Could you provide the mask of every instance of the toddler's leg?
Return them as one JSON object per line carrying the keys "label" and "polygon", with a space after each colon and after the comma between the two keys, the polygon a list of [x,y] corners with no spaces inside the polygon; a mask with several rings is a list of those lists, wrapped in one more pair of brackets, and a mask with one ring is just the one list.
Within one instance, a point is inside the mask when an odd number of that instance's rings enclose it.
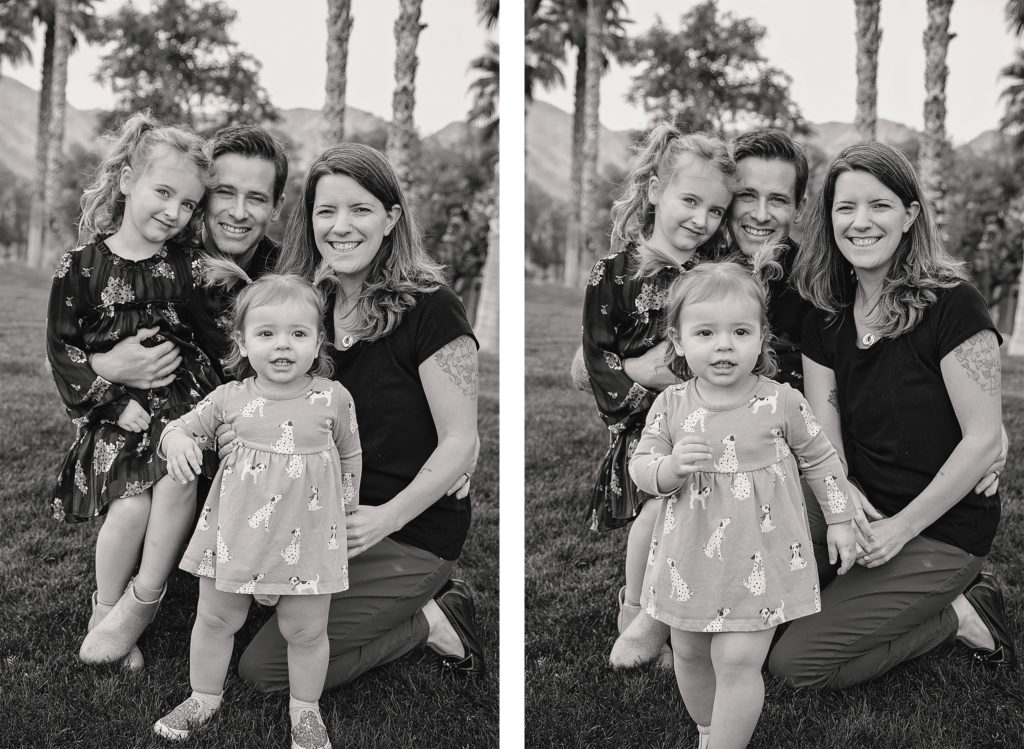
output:
{"label": "toddler's leg", "polygon": [[199,600],[196,621],[192,631],[190,651],[190,683],[193,690],[191,696],[154,724],[153,729],[158,735],[174,740],[186,740],[192,733],[210,720],[220,705],[224,683],[232,650],[234,635],[245,622],[251,597],[217,590],[213,579],[201,577]]}
{"label": "toddler's leg", "polygon": [[711,749],[742,749],[747,746],[756,726],[764,702],[764,686],[761,670],[774,634],[773,629],[754,632],[730,632],[714,634],[711,644],[711,657],[714,668],[716,684],[711,732]]}
{"label": "toddler's leg", "polygon": [[287,645],[290,698],[289,710],[291,719],[293,746],[314,749],[330,749],[331,744],[319,710],[318,702],[325,682],[330,649],[327,633],[327,626],[331,595],[282,596],[277,607],[278,625]]}
{"label": "toddler's leg", "polygon": [[134,584],[136,595],[144,602],[157,600],[162,593],[166,580],[180,557],[183,543],[193,526],[195,518],[196,481],[182,485],[164,475],[153,488],[153,501],[139,568]]}
{"label": "toddler's leg", "polygon": [[711,655],[712,635],[707,633],[684,631],[672,628],[671,639],[675,674],[678,687],[690,717],[700,726],[711,726],[716,690],[716,677]]}

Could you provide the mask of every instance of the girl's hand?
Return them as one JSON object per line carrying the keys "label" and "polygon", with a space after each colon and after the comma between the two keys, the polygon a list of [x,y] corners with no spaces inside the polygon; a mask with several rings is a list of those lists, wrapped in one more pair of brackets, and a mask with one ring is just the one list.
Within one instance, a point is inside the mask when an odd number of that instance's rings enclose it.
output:
{"label": "girl's hand", "polygon": [[202,451],[195,441],[177,428],[167,433],[162,440],[162,447],[166,456],[166,462],[169,476],[175,481],[183,484],[188,483],[200,474],[202,463]]}
{"label": "girl's hand", "polygon": [[1008,449],[1008,437],[1004,424],[1002,430],[1002,447],[1000,455],[985,472],[981,479],[974,487],[974,492],[980,494],[990,497],[998,490],[999,476],[1005,466]]}
{"label": "girl's hand", "polygon": [[230,425],[223,423],[217,429],[215,435],[215,443],[217,447],[219,460],[222,460],[232,453],[236,445],[235,439],[237,435]]}
{"label": "girl's hand", "polygon": [[876,521],[871,524],[876,541],[872,549],[863,555],[857,560],[859,565],[871,568],[879,566],[887,562],[897,555],[904,545],[916,535],[898,515]]}
{"label": "girl's hand", "polygon": [[148,429],[150,422],[150,416],[146,410],[134,399],[130,399],[117,420],[117,425],[127,431],[138,433]]}
{"label": "girl's hand", "polygon": [[346,514],[347,556],[351,558],[358,555],[398,529],[392,512],[385,504],[380,506],[358,505],[351,508]]}
{"label": "girl's hand", "polygon": [[853,521],[828,525],[827,534],[827,540],[829,559],[831,565],[841,560],[841,565],[838,570],[839,575],[845,574],[855,563],[857,554],[856,549],[857,544]]}
{"label": "girl's hand", "polygon": [[675,443],[671,454],[668,459],[670,466],[677,477],[681,479],[688,475],[698,472],[701,465],[711,461],[712,455],[710,444],[706,439],[695,434],[685,436]]}

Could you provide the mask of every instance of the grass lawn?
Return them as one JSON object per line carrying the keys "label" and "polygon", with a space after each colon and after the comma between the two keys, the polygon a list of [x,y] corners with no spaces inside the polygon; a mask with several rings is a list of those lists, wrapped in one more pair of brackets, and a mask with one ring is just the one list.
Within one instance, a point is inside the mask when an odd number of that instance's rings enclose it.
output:
{"label": "grass lawn", "polygon": [[[526,626],[526,744],[536,747],[695,747],[698,739],[670,673],[647,668],[614,673],[606,663],[615,636],[616,592],[622,583],[626,528],[599,535],[589,530],[585,515],[592,479],[608,441],[590,395],[573,389],[568,380],[568,366],[579,340],[583,292],[528,284],[526,294]],[[797,749],[1024,747],[1024,681],[1021,667],[1006,674],[979,664],[962,645],[946,645],[863,686],[832,693],[788,689],[767,675],[765,707],[750,747]],[[1003,519],[986,567],[1000,576],[1020,647],[1024,647],[1024,534],[1021,452],[1024,441],[1024,361],[1004,359],[1004,419],[1012,445],[1002,483]]]}
{"label": "grass lawn", "polygon": [[[139,675],[126,675],[114,667],[85,667],[76,657],[88,618],[93,579],[93,552],[98,523],[58,524],[50,520],[48,506],[56,469],[74,432],[44,366],[44,318],[51,273],[0,264],[0,540],[0,746],[5,748],[171,746],[151,735],[150,724],[188,695],[188,642],[198,590],[195,578],[179,571],[172,576],[159,616],[140,642],[147,664]],[[336,747],[497,747],[498,721],[498,414],[497,357],[483,355],[481,363],[480,433],[483,447],[474,480],[474,525],[455,574],[468,579],[477,595],[477,615],[490,672],[485,680],[473,684],[439,672],[437,657],[423,649],[365,675],[352,684],[326,692],[320,703]],[[226,686],[224,707],[216,720],[189,743],[188,747],[281,747],[289,744],[287,694],[262,695],[239,682],[233,659]],[[254,604],[249,621],[236,639],[235,659],[271,611]]]}

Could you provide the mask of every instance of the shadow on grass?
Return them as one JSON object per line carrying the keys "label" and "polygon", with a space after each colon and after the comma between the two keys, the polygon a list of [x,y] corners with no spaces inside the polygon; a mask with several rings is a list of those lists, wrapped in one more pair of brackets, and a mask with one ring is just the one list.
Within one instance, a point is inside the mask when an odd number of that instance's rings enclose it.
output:
{"label": "shadow on grass", "polygon": [[[0,266],[0,522],[0,748],[81,747],[85,748],[170,746],[150,735],[150,724],[187,696],[189,636],[197,597],[196,579],[179,571],[173,574],[159,616],[140,641],[148,665],[142,673],[128,676],[113,667],[85,668],[76,657],[89,614],[88,600],[93,588],[93,550],[98,523],[54,524],[47,509],[57,467],[74,431],[45,369],[44,321],[50,274],[5,263]],[[455,574],[468,579],[476,594],[478,621],[490,672],[484,681],[471,684],[441,673],[435,656],[421,649],[367,674],[349,685],[326,692],[320,703],[336,747],[497,747],[498,619],[498,414],[497,357],[482,356],[480,411],[481,456],[473,484],[473,528]],[[216,719],[187,745],[194,748],[251,748],[288,745],[287,694],[258,694],[235,676],[238,655],[271,611],[254,604],[238,638],[225,691],[224,707]]]}
{"label": "shadow on grass", "polygon": [[[572,389],[568,379],[569,362],[579,342],[582,292],[528,284],[526,294],[526,600],[526,743],[531,747],[697,747],[697,733],[684,708],[672,675],[652,668],[614,673],[606,663],[615,635],[616,591],[622,583],[626,528],[600,535],[589,531],[586,515],[590,486],[608,439],[589,395]],[[757,749],[876,749],[880,747],[936,749],[1024,746],[1024,685],[1020,672],[993,671],[973,659],[966,648],[950,643],[863,686],[834,693],[787,689],[767,675],[765,708],[750,745]],[[1024,522],[1020,457],[1024,436],[1024,360],[1004,358],[1004,419],[1012,444],[1002,483],[1003,521],[985,568],[995,571],[1004,583],[1008,613],[1018,633],[1024,633]]]}

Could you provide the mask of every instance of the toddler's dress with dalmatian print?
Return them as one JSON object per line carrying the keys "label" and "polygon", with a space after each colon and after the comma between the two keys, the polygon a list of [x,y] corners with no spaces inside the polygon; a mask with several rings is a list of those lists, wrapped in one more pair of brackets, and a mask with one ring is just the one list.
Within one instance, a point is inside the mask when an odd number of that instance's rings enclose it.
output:
{"label": "toddler's dress with dalmatian print", "polygon": [[349,588],[344,506],[357,503],[361,466],[361,452],[354,405],[350,393],[338,382],[316,377],[287,394],[278,395],[262,390],[252,377],[222,386],[166,430],[180,429],[201,443],[212,442],[220,425],[225,423],[237,434],[238,446],[221,462],[180,565],[184,571],[215,579],[216,589],[226,592],[263,595],[330,594]]}
{"label": "toddler's dress with dalmatian print", "polygon": [[[112,252],[102,237],[95,241],[65,253],[57,265],[52,284],[47,315],[47,358],[57,389],[76,427],[74,440],[60,468],[54,492],[50,499],[50,511],[54,519],[77,523],[106,513],[110,501],[143,493],[166,473],[166,465],[156,454],[156,446],[167,423],[190,409],[221,382],[209,358],[196,344],[189,302],[202,277],[200,254],[193,248],[169,243],[149,258],[132,262]],[[159,328],[157,333],[143,342],[144,347],[171,341],[177,346],[181,361],[169,386],[142,390],[108,382],[91,368],[88,355],[110,350],[117,342],[137,333],[141,328]],[[149,428],[139,432],[124,431],[116,422],[131,399],[143,407],[151,417]],[[207,454],[203,471],[211,476],[216,465],[216,455]]]}
{"label": "toddler's dress with dalmatian print", "polygon": [[[651,616],[683,631],[756,631],[820,611],[820,591],[799,475],[803,475],[814,492],[829,524],[851,520],[855,509],[841,461],[801,394],[790,386],[761,377],[750,391],[725,407],[711,406],[700,397],[696,379],[668,388],[655,399],[629,469],[639,488],[663,497],[651,543],[640,602]],[[708,468],[691,475],[671,494],[658,490],[657,466],[671,454],[674,444],[687,434],[702,436],[711,445],[712,461]]]}

